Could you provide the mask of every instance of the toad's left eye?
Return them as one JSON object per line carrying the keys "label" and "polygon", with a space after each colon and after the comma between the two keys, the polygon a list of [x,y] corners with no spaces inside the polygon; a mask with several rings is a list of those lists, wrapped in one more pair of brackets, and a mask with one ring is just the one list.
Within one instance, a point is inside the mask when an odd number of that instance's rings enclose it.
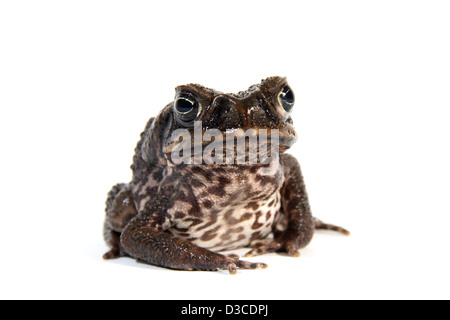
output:
{"label": "toad's left eye", "polygon": [[292,109],[294,105],[295,101],[295,97],[293,92],[291,88],[287,85],[286,85],[279,94],[278,97],[279,102],[282,106],[286,112],[290,112]]}

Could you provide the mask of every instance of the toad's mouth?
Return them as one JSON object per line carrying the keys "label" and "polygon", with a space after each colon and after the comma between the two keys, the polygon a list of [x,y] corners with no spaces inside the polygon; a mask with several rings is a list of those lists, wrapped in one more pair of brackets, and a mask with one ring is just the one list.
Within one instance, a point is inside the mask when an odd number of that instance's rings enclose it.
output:
{"label": "toad's mouth", "polygon": [[216,129],[202,129],[201,132],[192,132],[188,130],[182,130],[173,134],[166,142],[163,152],[167,158],[172,160],[177,159],[183,163],[192,163],[192,158],[196,158],[198,162],[199,156],[208,163],[210,162],[223,164],[225,160],[229,163],[229,161],[237,161],[241,164],[246,163],[252,164],[261,163],[267,163],[267,158],[273,158],[289,149],[297,140],[297,135],[292,125],[287,124],[281,129],[253,128],[246,131],[239,129],[227,130],[226,132],[222,132]]}

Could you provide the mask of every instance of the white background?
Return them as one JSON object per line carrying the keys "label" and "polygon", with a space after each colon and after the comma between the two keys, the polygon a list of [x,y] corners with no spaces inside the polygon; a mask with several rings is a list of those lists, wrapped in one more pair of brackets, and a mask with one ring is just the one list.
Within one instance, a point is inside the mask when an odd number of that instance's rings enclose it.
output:
{"label": "white background", "polygon": [[[0,298],[153,299],[384,299],[449,298],[450,160],[450,4],[445,1],[258,1],[2,1],[0,7],[0,130],[1,147]],[[287,76],[297,96],[294,120],[300,139],[291,152],[301,160],[314,214],[327,222],[337,223],[353,231],[350,238],[320,231],[298,259],[272,254],[249,259],[269,263],[267,271],[240,271],[235,277],[223,272],[177,272],[136,263],[131,258],[105,262],[100,258],[106,250],[102,237],[105,197],[113,183],[130,181],[133,150],[146,121],[172,100],[176,85],[195,82],[226,92],[237,92],[271,75]]]}

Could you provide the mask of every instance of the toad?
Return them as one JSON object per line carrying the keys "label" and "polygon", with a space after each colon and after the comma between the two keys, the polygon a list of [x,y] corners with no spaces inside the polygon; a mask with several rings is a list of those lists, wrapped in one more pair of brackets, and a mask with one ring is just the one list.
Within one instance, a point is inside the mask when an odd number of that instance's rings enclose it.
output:
{"label": "toad", "polygon": [[[348,234],[344,228],[324,223],[313,217],[299,163],[296,158],[285,152],[298,140],[291,116],[295,101],[294,94],[286,79],[281,77],[270,77],[242,92],[235,94],[226,94],[194,83],[177,87],[174,101],[165,106],[157,116],[149,120],[136,147],[132,167],[132,180],[128,184],[116,184],[108,194],[104,227],[104,238],[111,250],[104,255],[105,260],[127,256],[152,265],[179,270],[227,270],[233,274],[239,269],[265,269],[267,264],[244,261],[234,254],[226,255],[220,251],[249,247],[246,258],[271,252],[284,252],[293,257],[300,256],[299,251],[310,243],[316,229],[326,229]],[[271,147],[270,157],[259,157],[261,150],[253,148],[250,141],[265,141],[264,147]],[[241,142],[239,150],[236,141]]]}

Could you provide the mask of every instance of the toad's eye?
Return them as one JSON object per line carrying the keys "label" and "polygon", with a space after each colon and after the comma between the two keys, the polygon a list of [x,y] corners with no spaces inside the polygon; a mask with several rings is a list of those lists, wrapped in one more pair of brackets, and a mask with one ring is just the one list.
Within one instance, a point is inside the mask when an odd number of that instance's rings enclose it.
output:
{"label": "toad's eye", "polygon": [[174,109],[179,119],[184,122],[189,122],[197,118],[199,111],[199,104],[197,100],[193,96],[189,94],[181,94],[176,97],[174,104]]}
{"label": "toad's eye", "polygon": [[286,85],[279,94],[278,97],[279,102],[282,106],[286,112],[290,112],[292,109],[294,105],[295,101],[295,97],[293,92],[291,88],[287,85]]}

